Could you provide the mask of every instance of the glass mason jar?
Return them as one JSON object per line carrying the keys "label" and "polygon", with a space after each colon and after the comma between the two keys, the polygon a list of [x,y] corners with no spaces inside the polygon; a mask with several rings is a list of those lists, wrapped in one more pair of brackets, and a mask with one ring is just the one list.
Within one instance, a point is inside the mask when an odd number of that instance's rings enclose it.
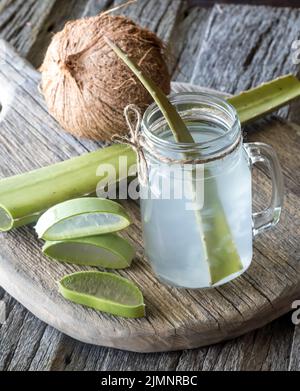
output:
{"label": "glass mason jar", "polygon": [[[283,179],[277,156],[271,146],[261,143],[243,143],[240,123],[235,109],[226,101],[216,96],[205,93],[179,93],[171,97],[171,102],[177,109],[193,136],[195,143],[177,143],[161,112],[155,104],[151,105],[144,114],[142,125],[143,150],[147,168],[147,181],[140,186],[141,207],[145,252],[156,274],[161,281],[173,286],[189,288],[203,288],[221,285],[241,275],[250,265],[253,252],[253,237],[269,228],[273,227],[279,220],[283,198]],[[252,199],[251,168],[257,161],[268,169],[272,182],[272,194],[270,205],[266,210],[252,214]]]}

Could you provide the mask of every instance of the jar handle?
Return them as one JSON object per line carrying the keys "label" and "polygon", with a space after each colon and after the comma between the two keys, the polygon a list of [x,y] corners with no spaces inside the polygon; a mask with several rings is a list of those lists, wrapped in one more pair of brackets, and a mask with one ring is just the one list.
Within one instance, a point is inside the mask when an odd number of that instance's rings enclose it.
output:
{"label": "jar handle", "polygon": [[270,145],[258,142],[252,143],[245,143],[244,147],[249,157],[251,166],[257,163],[264,165],[268,169],[272,183],[272,192],[271,201],[269,207],[260,212],[253,213],[252,217],[253,219],[253,235],[255,236],[274,226],[278,223],[280,216],[283,203],[284,193],[284,188],[283,177],[279,161],[276,153]]}

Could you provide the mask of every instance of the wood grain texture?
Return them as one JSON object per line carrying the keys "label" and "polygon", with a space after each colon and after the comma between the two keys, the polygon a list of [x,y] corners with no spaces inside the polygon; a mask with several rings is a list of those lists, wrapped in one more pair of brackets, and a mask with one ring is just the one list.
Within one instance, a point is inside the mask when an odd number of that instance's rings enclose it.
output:
{"label": "wood grain texture", "polygon": [[[69,303],[58,294],[56,282],[64,275],[81,269],[76,266],[52,262],[41,255],[40,242],[36,240],[32,228],[23,228],[1,235],[0,282],[3,287],[34,314],[56,328],[84,342],[143,352],[174,350],[201,346],[227,339],[261,326],[289,310],[292,301],[300,292],[299,268],[297,246],[297,235],[293,221],[300,211],[299,198],[288,188],[285,210],[281,225],[258,242],[252,266],[244,276],[222,287],[208,290],[180,290],[160,284],[144,259],[138,206],[134,202],[124,201],[125,206],[131,214],[134,222],[124,235],[137,246],[137,258],[132,268],[118,272],[141,286],[147,306],[147,316],[139,320],[120,319]],[[1,175],[7,175],[50,163],[83,152],[83,146],[71,136],[65,134],[48,114],[41,96],[36,93],[39,75],[8,46],[2,43],[4,50],[0,55],[2,62],[0,73],[4,94],[13,97],[12,101],[2,100],[1,145]],[[270,185],[265,177],[258,176],[256,180],[257,192],[270,194]],[[293,142],[295,130],[292,126],[281,123],[281,132],[286,132],[286,144],[290,138]],[[268,123],[269,127],[262,132],[264,136],[273,131],[274,125]],[[257,203],[260,209],[264,207],[265,199],[258,196]],[[294,165],[292,161],[284,169],[285,174]],[[277,250],[270,243],[276,244]],[[22,135],[18,130],[22,127]]]}
{"label": "wood grain texture", "polygon": [[289,361],[288,357],[291,345],[291,337],[293,333],[293,326],[290,320],[290,314],[283,317],[261,329],[247,334],[239,338],[220,344],[196,350],[183,352],[178,363],[177,370],[197,370],[210,371],[219,370],[223,371],[252,370],[256,371],[261,370],[287,370]]}
{"label": "wood grain texture", "polygon": [[[285,73],[297,73],[299,66],[293,64],[292,42],[297,39],[300,25],[300,10],[288,8],[277,8],[235,5],[219,5],[214,6],[210,14],[205,33],[202,39],[202,43],[192,60],[188,57],[183,58],[181,67],[188,66],[191,60],[195,65],[193,71],[187,74],[188,78],[183,80],[199,85],[211,87],[231,93],[235,93],[247,89]],[[280,109],[280,115],[287,118],[289,114],[288,108]]]}
{"label": "wood grain texture", "polygon": [[[269,363],[273,362],[278,369],[284,369],[299,370],[299,352],[300,346],[299,327],[294,328],[288,315],[283,318],[277,320],[262,329],[247,334],[234,340],[215,345],[194,350],[159,354],[140,354],[116,351],[111,349],[91,346],[77,342],[47,326],[39,343],[34,345],[35,350],[18,349],[18,355],[13,352],[16,345],[27,347],[26,334],[19,335],[19,327],[14,327],[15,332],[7,334],[4,327],[0,325],[0,353],[3,344],[10,340],[12,353],[4,355],[0,354],[0,368],[15,367],[24,368],[23,361],[29,362],[33,360],[30,366],[31,370],[43,369],[72,370],[106,369],[108,364],[111,369],[123,368],[142,369],[146,370],[173,369],[190,369],[201,370],[219,368],[230,368],[238,370],[260,370],[266,358]],[[189,81],[193,72],[195,74],[209,71],[199,55],[206,29],[218,28],[219,19],[204,17],[206,11],[196,7],[180,13],[180,17],[172,16],[176,23],[170,36],[172,48],[179,48],[172,51],[177,69],[176,76],[181,81]],[[45,35],[46,39],[36,41],[25,47],[34,47],[37,54],[44,51],[53,31],[57,31],[61,27],[56,27],[56,17],[55,12],[45,19],[40,31],[50,30]],[[14,18],[15,32],[12,37],[4,35],[2,31],[8,27],[2,24],[0,30],[5,37],[14,42],[32,42],[31,30],[22,25],[22,17],[16,17],[17,9]],[[86,10],[87,14],[96,14],[105,0],[78,0]],[[14,316],[9,318],[8,330],[15,323],[22,324],[27,311],[15,311]],[[254,19],[267,20],[273,14],[274,9],[260,8]],[[281,23],[281,29],[276,29],[272,34],[275,46],[278,34],[279,38],[288,32]],[[299,109],[297,105],[293,105],[292,117],[299,123]],[[236,26],[243,30],[243,17],[238,18],[239,10],[235,14]],[[64,6],[58,0],[56,10],[59,15],[63,14]],[[3,10],[3,4],[17,3],[17,0],[1,0],[0,4]],[[224,32],[221,41],[225,48],[228,34]],[[83,149],[95,147],[87,142],[83,142]],[[33,333],[37,323],[27,322]],[[156,20],[164,20],[164,15],[156,14]],[[66,12],[61,22],[72,17]],[[17,307],[23,307],[10,298],[10,302]],[[255,71],[256,64],[252,62],[249,66]],[[0,300],[5,295],[0,287]],[[240,33],[235,33],[235,39],[239,41]],[[30,60],[39,66],[33,55]],[[277,351],[277,355],[268,355],[268,351],[272,352]],[[246,46],[247,51],[251,49],[251,41]],[[180,55],[182,50],[187,51],[188,55]],[[288,33],[285,39],[292,41]],[[287,354],[292,342],[291,354]],[[243,56],[245,51],[241,47],[240,52]],[[5,301],[10,297],[6,293]],[[289,62],[285,62],[285,66],[289,66]],[[268,338],[268,334],[272,334],[272,338]],[[221,69],[224,65],[220,62]],[[27,50],[21,53],[27,54]],[[70,2],[66,0],[64,4]],[[22,50],[22,46],[17,47]],[[281,71],[286,72],[285,68]],[[14,361],[18,362],[17,366]]]}
{"label": "wood grain texture", "polygon": [[21,55],[26,56],[36,41],[40,31],[45,21],[49,15],[52,9],[55,4],[55,0],[25,0],[27,1],[19,0],[0,0],[0,37],[5,39],[11,43],[18,51]]}
{"label": "wood grain texture", "polygon": [[214,7],[210,15],[210,20],[206,30],[204,39],[196,60],[197,65],[189,80],[192,83],[215,88],[232,93],[246,89],[287,72],[297,72],[297,67],[292,64],[291,44],[297,38],[300,25],[300,10],[294,10],[287,8],[276,8],[229,5],[225,6]]}
{"label": "wood grain texture", "polygon": [[300,371],[300,328],[298,324],[295,328],[295,329],[292,341],[292,347],[290,355],[289,370],[294,371]]}
{"label": "wood grain texture", "polygon": [[[49,326],[44,326],[44,332],[39,334],[32,348],[29,347],[24,332],[18,332],[25,327],[19,324],[19,319],[26,316],[27,311],[6,293],[4,301],[10,301],[9,308],[14,308],[13,316],[8,316],[7,323],[4,328],[0,326],[0,370],[9,370],[10,368],[32,370],[66,370],[70,371],[83,370],[183,370],[260,370],[268,364],[269,369],[276,368],[280,370],[288,369],[289,361],[289,349],[292,342],[293,327],[289,314],[271,323],[265,327],[230,341],[207,347],[179,352],[141,354],[88,345],[73,340]],[[44,325],[41,321],[34,322],[35,317],[30,314],[30,320],[26,322],[27,329],[33,333],[37,323]],[[291,359],[290,370],[298,370],[299,356],[295,350],[295,355]],[[4,294],[0,287],[0,299],[3,299]],[[8,335],[7,330],[12,328],[14,330]],[[5,340],[5,355],[2,345]],[[16,352],[15,345],[20,346]]]}
{"label": "wood grain texture", "polygon": [[[194,9],[187,10],[179,21],[174,29],[174,33],[169,42],[170,49],[173,57],[177,60],[173,66],[173,79],[182,82],[189,82],[192,75],[196,67],[201,66],[195,63],[202,45],[212,9],[210,8],[192,8]],[[178,36],[183,37],[178,40]],[[200,68],[198,72],[201,72]]]}

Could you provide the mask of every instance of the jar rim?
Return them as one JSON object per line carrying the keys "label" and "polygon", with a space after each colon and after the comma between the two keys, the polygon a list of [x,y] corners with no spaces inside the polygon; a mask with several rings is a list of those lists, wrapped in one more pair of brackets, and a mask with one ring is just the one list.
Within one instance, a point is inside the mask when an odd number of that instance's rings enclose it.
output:
{"label": "jar rim", "polygon": [[[206,150],[214,144],[218,144],[223,139],[228,138],[228,148],[241,136],[241,130],[240,123],[236,109],[226,100],[220,97],[219,95],[208,92],[180,92],[178,93],[170,94],[169,99],[172,104],[177,105],[186,103],[195,104],[203,103],[213,108],[218,109],[229,117],[232,122],[227,126],[227,130],[222,134],[203,142],[187,143],[178,142],[161,138],[153,130],[153,124],[150,123],[152,116],[156,113],[161,112],[155,101],[147,108],[144,114],[142,122],[142,129],[145,140],[150,142],[154,146],[175,151],[185,150],[183,151],[188,152]],[[224,146],[219,151],[214,150],[214,154],[224,152]]]}

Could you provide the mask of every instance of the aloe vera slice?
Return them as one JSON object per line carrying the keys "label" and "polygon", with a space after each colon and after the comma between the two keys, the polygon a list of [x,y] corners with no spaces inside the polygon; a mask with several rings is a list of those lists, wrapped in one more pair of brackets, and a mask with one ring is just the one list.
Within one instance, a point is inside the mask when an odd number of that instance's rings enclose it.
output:
{"label": "aloe vera slice", "polygon": [[64,241],[47,241],[43,247],[43,252],[44,254],[61,262],[65,262],[80,265],[101,267],[111,269],[120,269],[129,267],[134,256],[135,251],[132,245],[126,240],[115,234],[106,234],[101,235]]}
{"label": "aloe vera slice", "polygon": [[118,316],[130,318],[137,318],[145,316],[145,307],[142,293],[136,285],[130,281],[117,275],[111,273],[103,272],[88,271],[75,273],[65,276],[59,283],[59,292],[67,299],[79,304],[83,305]]}
{"label": "aloe vera slice", "polygon": [[106,173],[97,177],[97,169],[102,165],[112,165],[115,169],[115,176],[107,179],[111,183],[116,182],[123,178],[128,176],[128,171],[132,165],[136,164],[136,155],[132,148],[126,145],[116,144],[84,155],[67,160],[56,164],[19,175],[6,178],[0,180],[0,231],[7,231],[13,228],[37,221],[40,215],[52,206],[69,199],[80,197],[95,193],[98,183],[106,177]]}
{"label": "aloe vera slice", "polygon": [[48,210],[41,216],[36,225],[35,229],[39,237],[45,240],[56,241],[73,239],[104,234],[121,230],[127,227],[131,222],[129,215],[121,205],[113,201],[107,199],[91,197],[86,197],[67,201],[54,206]]}

